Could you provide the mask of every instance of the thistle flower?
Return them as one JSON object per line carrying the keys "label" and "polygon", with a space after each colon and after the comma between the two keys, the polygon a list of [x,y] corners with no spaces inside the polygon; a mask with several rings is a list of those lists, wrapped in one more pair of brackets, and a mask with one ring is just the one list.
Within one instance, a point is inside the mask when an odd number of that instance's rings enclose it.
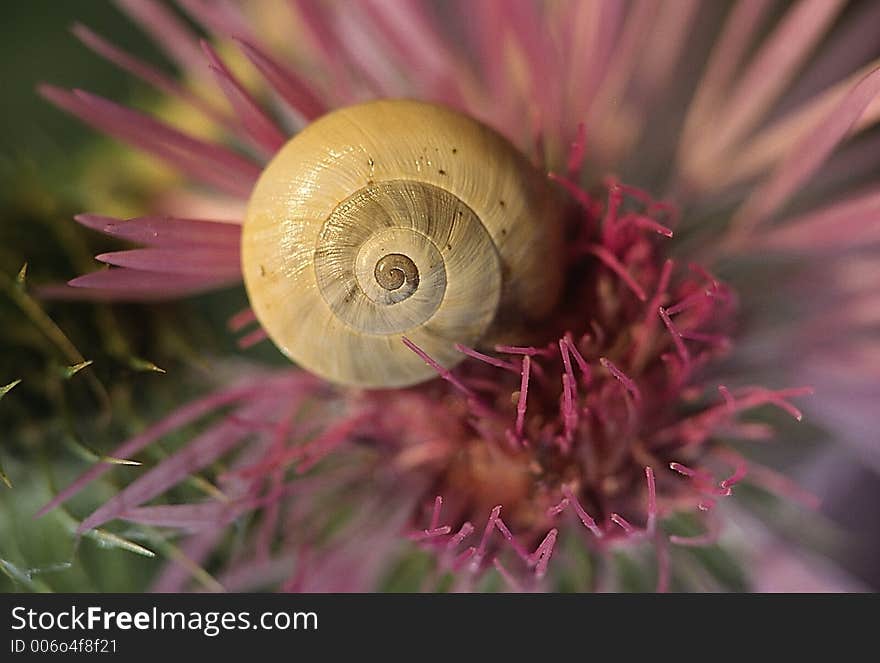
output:
{"label": "thistle flower", "polygon": [[[449,105],[487,123],[524,150],[570,197],[564,297],[537,335],[548,342],[531,346],[457,347],[468,359],[450,371],[407,338],[404,342],[439,378],[414,388],[368,391],[339,388],[294,368],[273,372],[254,366],[240,381],[181,408],[110,455],[128,459],[166,434],[216,414],[206,428],[171,456],[143,473],[82,522],[82,532],[116,519],[180,530],[185,563],[170,563],[154,586],[161,591],[188,588],[193,565],[203,564],[228,537],[233,523],[245,523],[246,534],[217,573],[224,589],[355,590],[372,588],[407,538],[432,554],[437,572],[423,589],[474,587],[493,567],[512,590],[556,588],[552,566],[573,561],[563,538],[600,562],[593,579],[578,578],[584,588],[608,586],[602,564],[619,548],[650,549],[655,559],[657,589],[668,589],[680,549],[712,545],[724,529],[720,512],[743,480],[813,505],[815,498],[735,449],[731,441],[763,440],[768,427],[743,415],[763,405],[800,418],[802,397],[820,391],[811,408],[868,462],[877,463],[878,449],[864,433],[876,418],[869,406],[879,351],[875,339],[861,333],[875,320],[876,183],[852,190],[856,170],[877,165],[863,161],[855,137],[880,118],[880,62],[862,27],[877,19],[877,5],[847,7],[837,0],[804,0],[785,8],[760,0],[730,6],[691,2],[553,2],[491,1],[437,6],[415,0],[270,5],[180,0],[179,6],[209,38],[200,41],[175,10],[152,0],[119,0],[194,85],[184,84],[79,25],[74,31],[87,47],[201,113],[218,141],[188,135],[139,111],[81,90],[40,87],[50,101],[92,125],[180,169],[197,187],[166,199],[157,213],[124,221],[90,213],[77,221],[104,233],[144,246],[97,257],[112,268],[84,275],[56,292],[118,299],[174,298],[238,283],[240,228],[228,214],[242,209],[260,172],[292,133],[333,108],[376,97],[410,97]],[[217,461],[229,459],[218,480],[220,494],[202,502],[150,504],[174,486]],[[103,463],[90,469],[64,490],[43,511],[64,502],[111,467]],[[674,532],[670,517],[690,513],[696,528],[689,536]],[[235,333],[255,325],[248,309],[229,321]],[[190,209],[224,209],[223,218],[194,218]],[[240,338],[244,347],[266,338],[258,327]],[[267,26],[284,26],[284,39],[263,38]],[[791,317],[777,322],[765,313],[779,306]],[[204,78],[213,76],[222,94],[206,90]],[[169,216],[168,200],[187,203]]]}

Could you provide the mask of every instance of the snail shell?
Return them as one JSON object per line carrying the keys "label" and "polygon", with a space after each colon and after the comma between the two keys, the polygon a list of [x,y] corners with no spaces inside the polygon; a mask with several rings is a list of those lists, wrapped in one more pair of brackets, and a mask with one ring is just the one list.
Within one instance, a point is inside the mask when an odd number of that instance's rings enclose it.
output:
{"label": "snail shell", "polygon": [[463,358],[453,344],[480,345],[547,313],[557,301],[562,279],[560,204],[546,177],[498,133],[467,116],[436,105],[406,100],[381,100],[337,110],[315,121],[289,141],[261,174],[249,202],[242,243],[242,261],[245,284],[255,314],[273,342],[294,362],[329,381],[365,387],[398,387],[432,378],[437,374],[401,342],[405,336],[446,368]]}

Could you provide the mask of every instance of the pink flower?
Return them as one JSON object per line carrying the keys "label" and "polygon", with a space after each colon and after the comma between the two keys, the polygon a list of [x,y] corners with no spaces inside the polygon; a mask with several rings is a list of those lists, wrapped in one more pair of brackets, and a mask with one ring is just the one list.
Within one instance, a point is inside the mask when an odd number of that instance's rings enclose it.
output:
{"label": "pink flower", "polygon": [[[761,406],[775,407],[801,420],[800,404],[816,384],[815,411],[828,410],[838,439],[877,464],[880,450],[860,429],[878,420],[869,396],[877,384],[878,346],[859,330],[876,322],[877,184],[846,188],[860,161],[844,150],[880,117],[880,64],[867,61],[862,26],[878,19],[877,6],[853,8],[847,23],[843,1],[803,0],[784,10],[761,0],[743,0],[730,8],[699,2],[483,2],[435,5],[412,0],[347,3],[293,2],[291,11],[200,0],[179,0],[180,8],[212,37],[200,43],[176,12],[155,1],[119,0],[192,82],[213,75],[225,100],[179,82],[81,26],[74,30],[87,46],[155,87],[192,105],[225,137],[222,143],[195,138],[145,114],[83,91],[42,86],[43,96],[86,122],[182,170],[204,198],[246,200],[264,165],[298,128],[336,107],[375,97],[417,97],[458,108],[506,134],[571,195],[565,297],[539,333],[548,343],[529,347],[457,348],[469,359],[450,372],[410,341],[404,341],[443,378],[409,389],[359,391],[335,387],[294,368],[271,373],[256,367],[239,382],[184,407],[111,453],[127,459],[169,432],[213,414],[219,416],[184,448],[143,473],[81,523],[84,531],[117,518],[184,531],[184,555],[202,565],[238,522],[247,526],[246,538],[217,572],[220,585],[231,590],[270,586],[307,590],[370,589],[406,537],[435,554],[437,574],[450,573],[454,588],[468,589],[492,568],[515,590],[552,588],[553,565],[564,538],[604,560],[620,547],[654,550],[657,588],[667,589],[678,550],[714,544],[725,526],[719,513],[742,480],[814,506],[814,497],[740,453],[728,442],[766,437],[766,427],[742,415]],[[105,298],[144,299],[184,296],[239,281],[239,226],[225,220],[184,218],[163,212],[128,221],[80,214],[80,224],[144,246],[97,256],[112,268],[75,278],[69,285]],[[153,506],[150,501],[220,458],[230,459],[220,483],[223,499]],[[96,465],[60,493],[44,511],[68,499],[112,466]],[[155,587],[167,591],[190,586],[186,568],[170,563]],[[693,513],[701,531],[688,537],[669,532],[667,516]],[[289,27],[291,37],[274,44],[260,36],[266,17]],[[767,312],[780,303],[793,306],[792,319],[771,326]],[[244,58],[259,79],[245,83],[226,60]],[[246,310],[229,323],[237,333],[255,324]],[[266,336],[257,328],[241,337],[244,346]]]}

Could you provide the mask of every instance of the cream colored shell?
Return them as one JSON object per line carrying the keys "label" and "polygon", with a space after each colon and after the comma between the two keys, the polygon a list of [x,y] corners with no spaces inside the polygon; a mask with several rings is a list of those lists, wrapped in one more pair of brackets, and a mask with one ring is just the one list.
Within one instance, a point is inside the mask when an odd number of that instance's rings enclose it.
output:
{"label": "cream colored shell", "polygon": [[434,377],[437,373],[401,342],[405,336],[446,368],[463,358],[453,344],[480,345],[510,326],[545,315],[557,300],[561,279],[559,207],[546,179],[500,135],[465,115],[435,105],[405,100],[382,100],[337,110],[312,123],[285,145],[262,174],[252,194],[243,231],[242,260],[244,279],[254,313],[275,344],[291,359],[312,372],[333,382],[366,387],[406,386]]}

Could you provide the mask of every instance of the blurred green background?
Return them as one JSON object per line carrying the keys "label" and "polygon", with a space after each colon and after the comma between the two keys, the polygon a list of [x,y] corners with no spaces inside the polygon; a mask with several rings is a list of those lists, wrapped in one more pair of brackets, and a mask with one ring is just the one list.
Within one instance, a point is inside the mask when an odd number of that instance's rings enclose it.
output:
{"label": "blurred green background", "polygon": [[[174,541],[148,528],[114,524],[79,541],[73,534],[79,519],[117,491],[133,468],[120,467],[67,505],[37,520],[33,515],[57,490],[123,440],[217,382],[218,360],[245,357],[280,363],[279,355],[268,343],[242,353],[226,329],[226,319],[247,304],[240,288],[187,300],[184,304],[116,305],[41,300],[33,295],[37,286],[61,282],[99,267],[92,256],[120,245],[74,223],[72,215],[85,211],[115,215],[143,213],[159,176],[129,150],[102,137],[41,99],[34,90],[39,82],[82,88],[146,109],[161,103],[152,92],[81,45],[68,31],[76,20],[169,72],[174,70],[142,33],[107,0],[8,2],[0,28],[0,76],[5,96],[0,108],[0,477],[0,591],[143,591],[167,558],[175,555]],[[843,542],[834,543],[835,531],[744,487],[740,498],[766,521],[785,525],[787,538],[803,541],[805,537],[828,554],[862,569],[872,568]],[[744,571],[721,549],[685,552],[700,559],[721,588],[747,589]],[[420,586],[428,560],[424,554],[405,555],[387,578],[385,589],[408,590]],[[818,434],[803,423],[796,433],[784,417],[773,418],[787,436],[801,438],[801,446],[772,449],[780,466],[814,446]],[[654,578],[643,578],[645,569],[621,555],[619,573],[626,588],[650,589]],[[186,436],[156,445],[147,460],[158,458]],[[692,522],[672,524],[682,534],[694,533]],[[198,490],[192,484],[179,490]]]}

